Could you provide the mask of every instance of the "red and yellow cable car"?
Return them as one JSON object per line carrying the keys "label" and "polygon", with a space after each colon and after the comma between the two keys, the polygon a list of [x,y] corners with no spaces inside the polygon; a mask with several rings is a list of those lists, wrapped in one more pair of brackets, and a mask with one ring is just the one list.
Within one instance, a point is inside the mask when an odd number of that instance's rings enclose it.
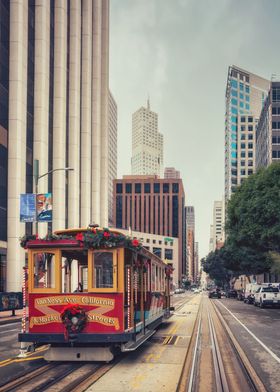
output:
{"label": "red and yellow cable car", "polygon": [[136,239],[132,240],[117,231],[92,227],[85,229],[71,229],[59,231],[40,240],[34,236],[25,237],[21,243],[28,251],[28,314],[26,328],[19,335],[19,341],[37,345],[50,344],[45,358],[50,361],[54,360],[107,361],[112,360],[115,352],[134,350],[150,337],[164,318],[169,316],[170,300],[169,286],[172,268],[164,263],[161,259],[144,248]]}

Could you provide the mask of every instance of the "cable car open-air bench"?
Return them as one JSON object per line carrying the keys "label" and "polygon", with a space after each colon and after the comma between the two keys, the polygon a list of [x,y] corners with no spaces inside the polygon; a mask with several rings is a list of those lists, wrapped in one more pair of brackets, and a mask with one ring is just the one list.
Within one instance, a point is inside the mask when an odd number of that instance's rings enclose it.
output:
{"label": "cable car open-air bench", "polygon": [[129,351],[134,350],[150,337],[164,318],[170,316],[170,278],[172,267],[164,263],[161,259],[144,248],[138,241],[113,230],[90,227],[86,229],[71,229],[56,231],[54,235],[49,235],[44,239],[39,239],[34,236],[28,236],[21,239],[21,245],[28,251],[28,291],[27,295],[28,313],[23,330],[19,335],[19,341],[37,345],[49,344],[49,348],[44,357],[50,361],[66,360],[95,361],[111,361],[116,351]]}

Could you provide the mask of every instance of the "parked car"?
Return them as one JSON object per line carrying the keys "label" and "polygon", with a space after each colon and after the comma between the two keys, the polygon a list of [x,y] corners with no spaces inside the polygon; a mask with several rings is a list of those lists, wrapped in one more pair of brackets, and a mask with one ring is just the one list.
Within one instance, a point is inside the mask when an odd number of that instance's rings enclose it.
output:
{"label": "parked car", "polygon": [[268,286],[266,287],[262,286],[257,290],[255,294],[255,298],[254,302],[255,306],[259,306],[262,308],[269,305],[271,306],[275,306],[280,305],[280,294],[279,289],[278,287]]}
{"label": "parked car", "polygon": [[211,290],[213,291],[209,291],[208,296],[210,298],[221,298],[221,292],[218,290]]}
{"label": "parked car", "polygon": [[174,294],[180,294],[185,292],[185,290],[181,288],[177,288],[176,290],[175,288]]}
{"label": "parked car", "polygon": [[226,293],[226,297],[229,298],[237,298],[237,291],[235,290],[228,290]]}

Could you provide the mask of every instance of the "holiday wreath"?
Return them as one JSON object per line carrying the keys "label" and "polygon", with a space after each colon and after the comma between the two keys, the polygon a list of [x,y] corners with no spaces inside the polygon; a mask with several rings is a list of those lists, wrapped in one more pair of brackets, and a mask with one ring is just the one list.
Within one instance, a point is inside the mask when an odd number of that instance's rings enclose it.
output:
{"label": "holiday wreath", "polygon": [[84,329],[85,326],[87,321],[87,317],[84,309],[82,308],[77,304],[70,304],[66,306],[65,306],[62,311],[60,316],[64,325],[65,329],[64,335],[66,340],[68,340],[70,334],[76,334],[80,332]]}

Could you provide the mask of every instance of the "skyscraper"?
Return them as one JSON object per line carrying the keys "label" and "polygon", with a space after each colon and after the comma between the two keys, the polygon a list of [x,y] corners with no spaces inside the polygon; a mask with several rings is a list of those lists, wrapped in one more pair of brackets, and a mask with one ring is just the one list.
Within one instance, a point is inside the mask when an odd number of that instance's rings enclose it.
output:
{"label": "skyscraper", "polygon": [[257,128],[257,137],[256,135],[257,143],[257,163],[256,161],[257,168],[266,167],[273,162],[280,162],[280,81],[271,81],[270,89],[263,108]]}
{"label": "skyscraper", "polygon": [[187,206],[186,208],[185,206],[186,212],[186,224],[187,246],[187,263],[188,275],[189,279],[193,282],[195,281],[195,248],[194,250],[195,244],[195,213],[194,206]]}
{"label": "skyscraper", "polygon": [[225,136],[225,198],[229,199],[236,186],[240,185],[243,179],[254,172],[255,168],[255,134],[256,124],[259,118],[269,87],[269,81],[256,75],[235,66],[229,66],[226,90]]}
{"label": "skyscraper", "polygon": [[[34,159],[39,161],[39,175],[58,169],[73,167],[73,171],[60,170],[39,179],[39,192],[51,192],[53,197],[53,230],[79,226],[86,226],[92,221],[106,226],[108,222],[108,123],[109,1],[91,0],[52,0],[48,1],[0,0],[0,23],[1,27],[0,62],[1,113],[0,118],[1,177],[0,226],[1,264],[7,267],[7,281],[4,288],[10,291],[18,291],[21,287],[22,268],[25,257],[19,245],[19,238],[26,233],[32,234],[32,225],[19,222],[20,210],[20,193],[34,193],[33,168]],[[39,235],[45,235],[47,231],[46,223],[41,223],[39,229]]]}
{"label": "skyscraper", "polygon": [[163,135],[158,130],[158,114],[150,110],[150,104],[148,99],[147,108],[142,107],[132,115],[132,158],[131,162],[132,166],[132,175],[157,175],[162,178],[163,174]]}
{"label": "skyscraper", "polygon": [[221,201],[214,201],[213,210],[213,224],[211,225],[210,232],[210,251],[215,251],[215,250],[220,248],[224,245],[225,237],[225,232],[224,228],[225,222],[225,216],[224,214],[225,210],[224,202],[223,200]]}

